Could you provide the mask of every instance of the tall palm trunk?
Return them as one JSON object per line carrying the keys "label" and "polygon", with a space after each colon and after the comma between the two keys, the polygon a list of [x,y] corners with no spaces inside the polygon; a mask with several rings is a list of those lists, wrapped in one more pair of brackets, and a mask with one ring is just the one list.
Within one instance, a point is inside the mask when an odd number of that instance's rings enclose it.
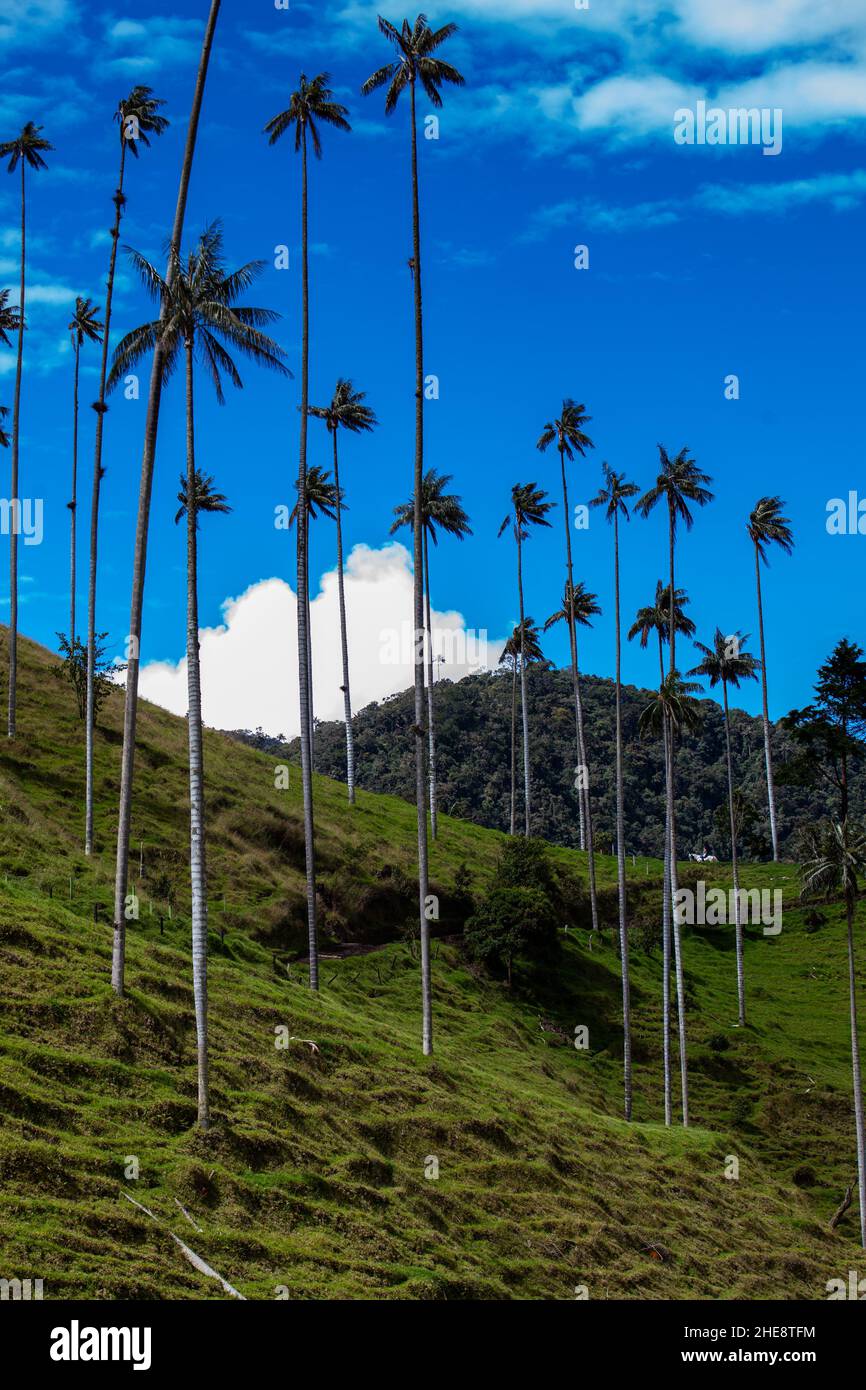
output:
{"label": "tall palm trunk", "polygon": [[302,154],[302,368],[300,446],[298,479],[299,517],[297,529],[297,576],[300,731],[304,823],[309,968],[309,981],[311,990],[318,990],[318,957],[312,765],[312,713],[308,589],[308,534],[306,500],[308,409],[309,391],[309,262],[308,229],[308,160],[306,123],[304,124]]}
{"label": "tall palm trunk", "polygon": [[732,872],[735,908],[735,933],[738,1000],[738,1021],[740,1026],[744,1026],[746,1021],[745,1006],[743,945],[743,931],[740,916],[740,908],[738,874],[738,864],[734,807],[734,795],[729,712],[726,681],[722,679],[725,725],[729,807],[732,863]]}
{"label": "tall palm trunk", "polygon": [[511,789],[510,812],[510,835],[514,836],[516,828],[516,714],[518,657],[516,651],[512,657],[512,695],[511,718]]}
{"label": "tall palm trunk", "polygon": [[432,995],[429,926],[426,914],[426,902],[428,886],[428,855],[424,747],[424,675],[423,652],[424,609],[423,594],[423,523],[422,508],[423,476],[423,327],[420,225],[415,76],[413,72],[410,82],[411,100],[411,166],[412,172],[415,350],[415,428],[413,557],[414,688],[416,791],[422,991],[422,1048],[425,1055],[432,1053]]}
{"label": "tall palm trunk", "polygon": [[[578,756],[581,771],[579,793],[580,849],[587,849],[592,928],[599,930],[590,792],[579,675],[576,627],[572,604],[566,615],[569,633]],[[567,581],[573,602],[573,568],[567,481],[563,446],[560,450],[567,557]]]}
{"label": "tall palm trunk", "polygon": [[78,430],[79,377],[80,357],[80,343],[76,334],[75,349],[73,411],[72,489],[69,507],[70,513],[70,647],[74,649],[76,625],[75,601],[76,575],[76,532],[77,486]]}
{"label": "tall palm trunk", "polygon": [[208,950],[208,911],[207,900],[203,746],[197,584],[197,511],[195,505],[195,465],[193,387],[193,344],[189,340],[186,344],[187,525],[187,650],[190,813],[190,857],[193,987],[197,1042],[198,1124],[203,1130],[209,1127],[207,958]]}
{"label": "tall palm trunk", "polygon": [[617,866],[623,1009],[624,1051],[624,1110],[626,1119],[630,1121],[632,1110],[632,1080],[631,1057],[629,953],[628,946],[624,833],[623,756],[621,690],[621,632],[618,518],[616,512],[614,518],[615,562],[616,691],[616,813],[617,835]]}
{"label": "tall palm trunk", "polygon": [[[665,1125],[670,1126],[672,1122],[672,1081],[670,1039],[671,1033],[670,975],[671,971],[671,922],[673,907],[671,866],[670,811],[670,770],[668,740],[669,736],[668,723],[665,718],[663,728],[666,798],[666,814],[663,858],[664,868],[662,916],[663,970],[662,992],[663,996],[663,1060]],[[662,635],[660,630],[658,637],[660,672],[660,690],[665,680]]]}
{"label": "tall palm trunk", "polygon": [[[672,906],[672,926],[677,999],[678,1033],[683,1125],[687,1127],[689,1122],[689,1107],[685,1008],[685,991],[680,928],[681,924],[676,906]],[[676,904],[678,888],[675,801],[674,728],[666,720],[665,741],[667,800],[667,817],[669,829],[669,865],[672,905]]]}
{"label": "tall palm trunk", "polygon": [[13,739],[16,733],[17,668],[18,560],[18,533],[20,521],[19,474],[20,406],[23,365],[23,350],[25,323],[26,208],[25,189],[25,158],[20,158],[20,260],[19,319],[15,385],[13,403],[13,419],[10,498],[12,509],[12,523],[10,529],[10,600],[9,645],[8,738]]}
{"label": "tall palm trunk", "polygon": [[[310,758],[311,771],[315,771],[315,722],[314,678],[311,606],[310,593],[308,588],[305,601],[306,613],[306,636],[309,698],[309,724]],[[310,560],[310,522],[308,517],[305,522],[307,530],[308,582],[311,567]]]}
{"label": "tall palm trunk", "polygon": [[762,708],[768,800],[773,858],[774,862],[778,861],[778,842],[775,795],[769,721],[764,628],[759,550],[756,542],[755,547],[756,581],[759,625],[762,695]]}
{"label": "tall palm trunk", "polygon": [[423,541],[426,611],[427,692],[428,736],[428,765],[430,814],[431,836],[435,840],[437,836],[437,804],[435,728],[434,723],[434,680],[429,558],[427,529],[425,525]]}
{"label": "tall palm trunk", "polygon": [[[137,712],[141,630],[150,506],[165,357],[164,347],[158,338],[154,352],[146,418],[134,557],[130,624],[117,840],[112,968],[112,987],[117,994],[124,994],[126,901],[129,864],[129,849]],[[220,7],[220,0],[212,0],[204,36],[185,147],[172,235],[167,281],[172,284],[181,240],[199,119],[213,38]],[[160,317],[164,315],[167,306],[163,301]]]}
{"label": "tall palm trunk", "polygon": [[97,566],[98,544],[98,524],[101,482],[103,474],[102,453],[104,418],[108,408],[105,403],[110,327],[120,225],[124,203],[123,190],[126,144],[121,122],[121,149],[118,185],[114,195],[115,219],[111,234],[112,242],[107,283],[98,399],[94,406],[96,417],[93,478],[91,504],[88,598],[85,781],[85,855],[91,855],[93,847],[94,793],[93,778],[94,734],[95,707],[94,697]]}
{"label": "tall palm trunk", "polygon": [[523,741],[525,827],[524,832],[526,839],[531,836],[530,767],[528,714],[526,670],[524,602],[522,575],[522,547],[519,523],[516,528],[518,573],[519,607],[521,634],[520,663],[521,691],[521,709]]}
{"label": "tall palm trunk", "polygon": [[[663,970],[662,979],[663,1030],[663,1072],[665,1124],[669,1127],[672,1123],[671,1017],[671,920],[672,908],[670,866],[670,839],[666,823],[664,849],[662,923]],[[667,731],[665,727],[665,744],[667,743]],[[665,757],[667,763],[667,747],[665,746]]]}
{"label": "tall palm trunk", "polygon": [[341,510],[341,496],[339,480],[337,428],[333,432],[334,475],[336,495],[336,522],[338,577],[338,589],[340,620],[344,707],[344,715],[346,727],[348,801],[350,805],[355,805],[354,752],[346,612],[344,582],[343,553]]}
{"label": "tall palm trunk", "polygon": [[[665,745],[667,794],[666,817],[666,837],[670,844],[669,865],[672,912],[672,924],[676,977],[678,1023],[683,1119],[684,1126],[688,1126],[688,1090],[684,982],[681,948],[680,925],[674,906],[678,890],[676,841],[675,798],[676,765],[675,748],[675,730],[666,722],[666,741]],[[675,670],[676,611],[675,596],[675,541],[674,514],[669,505],[670,614],[669,618],[670,662],[671,675]]]}
{"label": "tall palm trunk", "polygon": [[857,1154],[861,1245],[866,1249],[866,1131],[864,1127],[864,1114],[858,1028],[853,926],[854,920],[854,890],[849,886],[845,892],[847,932],[850,1023]]}

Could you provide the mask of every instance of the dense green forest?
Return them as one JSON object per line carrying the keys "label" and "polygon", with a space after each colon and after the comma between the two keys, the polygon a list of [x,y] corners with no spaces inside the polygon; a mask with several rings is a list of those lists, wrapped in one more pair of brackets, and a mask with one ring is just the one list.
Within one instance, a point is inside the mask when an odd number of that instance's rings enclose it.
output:
{"label": "dense green forest", "polygon": [[[448,814],[506,832],[509,824],[511,681],[508,671],[472,675],[456,683],[445,680],[436,684],[437,751],[440,806]],[[578,846],[578,812],[574,762],[574,719],[569,671],[532,669],[528,674],[534,834],[570,848]],[[678,826],[683,855],[706,845],[721,859],[730,858],[723,713],[716,700],[703,699],[701,729],[683,737],[678,758]],[[664,769],[661,743],[640,738],[639,715],[653,697],[651,691],[623,686],[626,852],[661,857],[664,831]],[[411,799],[414,795],[414,752],[409,734],[413,721],[413,691],[407,691],[364,708],[353,720],[358,786]],[[615,837],[615,726],[614,683],[588,675],[582,682],[597,847],[609,853]],[[734,708],[731,718],[735,782],[740,794],[740,826],[743,854],[754,860],[771,858],[761,720]],[[820,786],[785,785],[783,768],[792,751],[789,739],[777,724],[773,729],[774,760],[779,770],[780,853],[793,859],[798,833],[833,806],[832,796]],[[337,779],[345,774],[345,732],[343,722],[318,723],[315,742],[315,770]],[[258,732],[235,734],[254,745],[274,750],[282,745]],[[852,786],[862,795],[864,775],[861,770],[852,775]],[[297,757],[297,740],[289,745],[289,758]]]}

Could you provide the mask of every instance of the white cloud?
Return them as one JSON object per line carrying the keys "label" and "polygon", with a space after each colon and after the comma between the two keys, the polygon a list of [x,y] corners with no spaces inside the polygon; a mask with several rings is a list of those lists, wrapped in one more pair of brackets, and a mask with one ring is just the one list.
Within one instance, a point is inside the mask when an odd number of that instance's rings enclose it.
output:
{"label": "white cloud", "polygon": [[810,178],[767,183],[759,182],[704,183],[691,196],[647,201],[629,205],[620,205],[595,199],[571,200],[536,209],[519,240],[523,242],[542,240],[550,233],[569,227],[577,238],[589,227],[610,231],[623,231],[678,222],[695,210],[737,216],[752,214],[780,215],[794,209],[816,203],[828,203],[835,211],[844,212],[860,205],[866,198],[866,168],[823,174]]}
{"label": "white cloud", "polygon": [[[215,728],[263,728],[270,733],[294,736],[299,732],[296,617],[296,596],[284,579],[270,578],[252,585],[239,598],[225,600],[222,625],[200,631],[204,721]],[[395,542],[376,550],[360,544],[351,551],[346,564],[346,592],[352,697],[355,710],[411,685],[413,678],[411,642],[412,576],[410,556],[405,547]],[[318,595],[311,601],[315,714],[322,719],[341,719],[343,714],[337,575],[335,570],[323,574]],[[487,642],[486,633],[468,634],[461,613],[432,611],[434,636],[433,650],[447,655],[439,674],[452,680],[497,663],[504,640]],[[185,658],[176,663],[152,663],[142,666],[140,685],[142,696],[182,716],[187,712],[187,674]]]}
{"label": "white cloud", "polygon": [[69,34],[74,32],[77,27],[78,6],[70,0],[0,0],[0,46],[37,46],[51,41],[52,36],[57,42],[63,37],[64,45]]}
{"label": "white cloud", "polygon": [[108,25],[104,35],[115,55],[106,60],[104,66],[111,71],[133,75],[145,71],[156,71],[168,65],[181,62],[195,64],[198,60],[204,27],[204,20],[162,16],[148,16],[146,21],[126,18],[119,19]]}

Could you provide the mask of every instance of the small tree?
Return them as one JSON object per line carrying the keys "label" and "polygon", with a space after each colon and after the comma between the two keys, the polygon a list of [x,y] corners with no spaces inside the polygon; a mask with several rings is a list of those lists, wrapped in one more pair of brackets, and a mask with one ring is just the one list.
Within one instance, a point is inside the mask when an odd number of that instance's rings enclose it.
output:
{"label": "small tree", "polygon": [[[87,704],[87,646],[77,638],[69,639],[66,634],[57,632],[62,664],[53,668],[55,677],[71,686],[75,695],[80,719],[85,720]],[[106,631],[95,635],[94,660],[93,721],[96,726],[100,712],[112,691],[117,690],[116,677],[126,672],[126,665],[106,659],[105,639],[109,636]]]}
{"label": "small tree", "polygon": [[555,901],[557,890],[544,843],[537,839],[509,838],[502,847],[492,887],[478,905],[474,914],[466,923],[465,940],[470,955],[491,967],[505,970],[508,987],[512,984],[513,966],[518,955],[538,959],[555,948],[557,919]]}
{"label": "small tree", "polygon": [[848,817],[850,773],[866,754],[866,662],[862,648],[842,638],[828,659],[818,670],[813,704],[801,710],[793,710],[782,722],[782,727],[792,736],[796,753],[785,766],[778,780],[803,785],[813,785],[822,781],[836,791],[839,797],[839,820],[844,822]]}

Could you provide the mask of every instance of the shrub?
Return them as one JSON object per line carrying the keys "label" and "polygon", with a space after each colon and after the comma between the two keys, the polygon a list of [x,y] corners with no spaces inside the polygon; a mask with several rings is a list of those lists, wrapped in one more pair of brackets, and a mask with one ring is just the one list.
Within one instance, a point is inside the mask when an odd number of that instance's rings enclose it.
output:
{"label": "shrub", "polygon": [[556,887],[543,841],[513,838],[506,841],[501,849],[494,883],[466,923],[465,942],[469,955],[490,967],[504,969],[510,986],[515,958],[521,955],[536,959],[550,952],[556,945],[557,914],[555,905]]}
{"label": "shrub", "polygon": [[468,950],[474,958],[496,966],[504,966],[510,986],[514,959],[519,954],[536,955],[549,948],[556,939],[556,926],[549,898],[536,888],[497,886],[488,893],[466,925],[465,938]]}

